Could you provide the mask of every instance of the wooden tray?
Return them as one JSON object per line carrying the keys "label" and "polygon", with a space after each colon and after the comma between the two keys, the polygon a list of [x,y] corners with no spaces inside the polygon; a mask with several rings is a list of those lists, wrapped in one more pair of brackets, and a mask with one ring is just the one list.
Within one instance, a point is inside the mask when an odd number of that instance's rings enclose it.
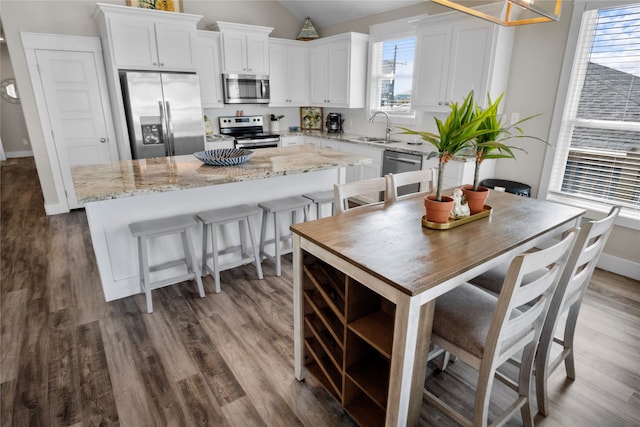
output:
{"label": "wooden tray", "polygon": [[422,226],[430,229],[441,230],[445,230],[453,228],[483,218],[489,217],[492,211],[492,207],[488,205],[484,205],[483,209],[484,210],[480,212],[471,216],[456,220],[451,218],[447,223],[437,223],[426,220],[426,216],[422,216]]}

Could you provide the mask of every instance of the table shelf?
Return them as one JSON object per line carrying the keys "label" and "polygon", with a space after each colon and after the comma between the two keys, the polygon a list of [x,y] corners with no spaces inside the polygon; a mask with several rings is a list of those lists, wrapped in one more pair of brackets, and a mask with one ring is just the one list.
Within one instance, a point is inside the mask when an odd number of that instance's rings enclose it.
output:
{"label": "table shelf", "polygon": [[364,426],[384,424],[389,387],[390,364],[392,353],[395,305],[357,281],[309,254],[305,253],[303,271],[305,358],[309,371],[340,401],[359,424]]}

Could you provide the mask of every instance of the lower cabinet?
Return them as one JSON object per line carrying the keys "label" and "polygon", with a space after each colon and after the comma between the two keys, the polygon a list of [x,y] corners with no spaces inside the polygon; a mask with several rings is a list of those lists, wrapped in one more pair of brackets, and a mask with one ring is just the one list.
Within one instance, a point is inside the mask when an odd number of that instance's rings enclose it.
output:
{"label": "lower cabinet", "polygon": [[369,426],[384,425],[385,420],[392,352],[395,305],[355,280],[310,254],[304,252],[304,310],[305,366],[342,405],[359,424]]}

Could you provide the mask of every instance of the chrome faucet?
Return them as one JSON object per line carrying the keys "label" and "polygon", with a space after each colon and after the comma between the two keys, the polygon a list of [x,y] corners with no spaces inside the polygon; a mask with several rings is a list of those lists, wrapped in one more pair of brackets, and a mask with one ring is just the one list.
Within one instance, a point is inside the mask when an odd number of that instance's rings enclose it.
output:
{"label": "chrome faucet", "polygon": [[369,119],[369,123],[373,123],[375,116],[379,114],[383,114],[386,116],[386,120],[385,139],[387,140],[391,139],[390,133],[392,129],[390,127],[390,119],[388,113],[384,111],[376,111]]}

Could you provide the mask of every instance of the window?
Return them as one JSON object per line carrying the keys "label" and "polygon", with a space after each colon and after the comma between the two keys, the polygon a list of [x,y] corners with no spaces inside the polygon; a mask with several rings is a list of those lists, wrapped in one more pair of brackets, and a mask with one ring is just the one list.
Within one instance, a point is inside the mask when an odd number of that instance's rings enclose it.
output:
{"label": "window", "polygon": [[413,75],[413,68],[416,40],[415,36],[390,40],[386,40],[373,43],[371,49],[371,70],[370,111],[385,111],[389,113],[407,114],[411,113],[411,99]]}
{"label": "window", "polygon": [[640,3],[620,7],[588,10],[583,13],[573,66],[557,140],[557,145],[548,187],[548,198],[566,201],[571,199],[578,204],[600,210],[607,210],[609,205],[622,205],[628,216],[640,219]]}

